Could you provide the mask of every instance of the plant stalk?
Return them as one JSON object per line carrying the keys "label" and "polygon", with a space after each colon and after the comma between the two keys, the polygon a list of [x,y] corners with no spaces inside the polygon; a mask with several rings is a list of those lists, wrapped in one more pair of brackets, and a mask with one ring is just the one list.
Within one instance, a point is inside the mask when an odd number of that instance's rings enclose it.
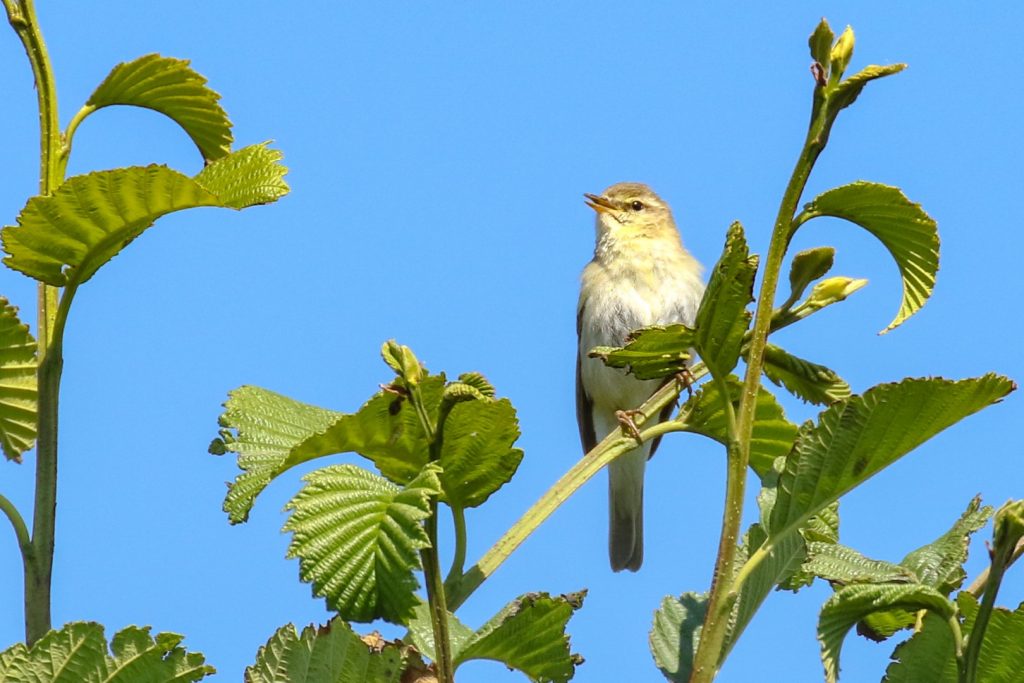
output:
{"label": "plant stalk", "polygon": [[455,536],[455,549],[450,569],[444,582],[446,594],[451,594],[460,581],[463,574],[466,556],[467,534],[464,508],[457,506],[451,506]]}
{"label": "plant stalk", "polygon": [[[615,458],[635,448],[636,441],[617,430],[611,433],[580,460],[553,485],[523,515],[462,577],[449,593],[449,603],[453,610],[458,608],[552,513],[585,483]],[[678,382],[668,382],[637,410],[644,416],[637,422],[641,427],[661,412],[664,407],[677,399],[682,389]],[[640,429],[641,440],[646,441],[670,432],[685,430],[685,423],[678,420],[670,420]],[[697,363],[691,369],[694,380],[707,373],[703,363]]]}
{"label": "plant stalk", "polygon": [[[38,366],[37,374],[39,404],[34,514],[31,541],[33,559],[25,562],[25,632],[27,644],[31,645],[51,628],[51,587],[54,544],[57,474],[58,402],[62,366],[61,335],[73,292],[66,292],[62,300],[58,289],[41,283],[38,289],[37,320]],[[48,53],[38,23],[33,0],[3,0],[9,22],[23,44],[32,69],[37,93],[40,127],[40,195],[50,195],[62,181],[61,146],[55,83]]]}
{"label": "plant stalk", "polygon": [[736,572],[735,557],[740,530],[757,395],[759,390],[766,344],[770,329],[781,267],[791,237],[793,217],[811,171],[828,135],[827,107],[817,91],[807,137],[783,196],[774,226],[762,277],[747,360],[747,366],[737,419],[737,431],[728,448],[726,495],[722,528],[707,611],[694,661],[691,683],[710,683],[717,674],[733,602],[732,595]]}
{"label": "plant stalk", "polygon": [[[430,514],[425,523],[425,528],[430,545],[419,552],[423,569],[434,640],[436,677],[439,683],[454,683],[454,673],[445,589],[440,567],[437,526],[438,506],[438,496],[432,496],[430,503]],[[413,384],[409,387],[410,399],[429,441],[429,458],[432,463],[440,458],[443,434],[443,417],[436,426],[432,422],[421,397],[418,385]]]}
{"label": "plant stalk", "polygon": [[962,683],[978,683],[978,663],[985,634],[1005,572],[1019,553],[1022,545],[1019,543],[1012,547],[998,548],[993,552],[989,571],[980,605],[962,656],[961,679]]}

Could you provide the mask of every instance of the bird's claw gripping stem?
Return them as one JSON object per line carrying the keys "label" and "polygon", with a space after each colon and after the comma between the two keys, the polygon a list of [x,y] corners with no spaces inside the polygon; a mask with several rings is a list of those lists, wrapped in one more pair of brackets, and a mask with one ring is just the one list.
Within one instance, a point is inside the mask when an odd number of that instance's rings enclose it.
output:
{"label": "bird's claw gripping stem", "polygon": [[622,427],[624,432],[631,436],[637,441],[638,445],[643,445],[643,441],[638,428],[634,420],[635,417],[643,415],[642,411],[636,410],[617,410],[615,414],[616,417]]}
{"label": "bird's claw gripping stem", "polygon": [[675,378],[681,389],[685,389],[689,397],[692,397],[693,393],[692,387],[696,380],[696,379],[688,367],[684,367],[680,372],[675,375]]}

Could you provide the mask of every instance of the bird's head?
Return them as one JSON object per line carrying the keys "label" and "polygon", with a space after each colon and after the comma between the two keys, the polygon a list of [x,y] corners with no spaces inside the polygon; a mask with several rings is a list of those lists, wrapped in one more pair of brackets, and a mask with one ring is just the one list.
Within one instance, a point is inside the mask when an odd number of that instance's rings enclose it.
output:
{"label": "bird's head", "polygon": [[617,241],[636,237],[647,238],[672,238],[678,240],[678,234],[670,208],[652,189],[642,183],[622,182],[611,186],[599,195],[585,193],[586,204],[596,211],[596,226],[598,239],[609,238]]}

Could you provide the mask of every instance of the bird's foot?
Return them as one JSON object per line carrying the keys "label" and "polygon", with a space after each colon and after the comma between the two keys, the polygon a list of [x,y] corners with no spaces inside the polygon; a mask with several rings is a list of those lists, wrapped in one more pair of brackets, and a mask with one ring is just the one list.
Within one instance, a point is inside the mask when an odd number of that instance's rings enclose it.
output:
{"label": "bird's foot", "polygon": [[637,441],[638,445],[643,445],[643,441],[638,428],[634,420],[637,416],[644,416],[641,410],[617,410],[615,416],[622,427],[624,432],[631,436]]}
{"label": "bird's foot", "polygon": [[675,378],[678,383],[681,390],[685,389],[689,397],[692,397],[693,393],[692,387],[696,380],[696,379],[688,367],[684,367],[680,372],[675,375]]}

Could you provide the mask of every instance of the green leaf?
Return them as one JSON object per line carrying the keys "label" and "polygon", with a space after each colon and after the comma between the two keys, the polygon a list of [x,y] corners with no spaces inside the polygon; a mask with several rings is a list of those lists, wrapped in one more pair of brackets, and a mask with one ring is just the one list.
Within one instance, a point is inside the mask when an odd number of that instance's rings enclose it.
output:
{"label": "green leaf", "polygon": [[826,405],[850,397],[850,385],[829,368],[797,357],[772,344],[766,344],[763,367],[764,374],[776,385],[783,387],[796,396],[807,402]]}
{"label": "green leaf", "polygon": [[372,647],[356,634],[343,619],[335,618],[323,626],[306,626],[300,636],[292,624],[281,627],[258,651],[255,664],[245,670],[245,683],[338,683],[342,682],[361,683],[399,683],[403,672],[403,656],[401,648],[394,643],[386,642],[381,646]]}
{"label": "green leaf", "polygon": [[983,528],[992,514],[992,508],[988,506],[980,507],[980,497],[972,500],[963,514],[950,530],[933,542],[910,553],[899,563],[914,573],[918,581],[932,587],[946,595],[959,588],[966,576],[962,565],[967,559],[971,534]]}
{"label": "green leaf", "polygon": [[3,261],[11,268],[52,286],[77,286],[87,281],[100,268],[162,216],[177,211],[194,207],[215,206],[239,209],[276,200],[289,190],[283,179],[286,169],[278,163],[281,154],[260,144],[242,149],[209,165],[193,179],[163,166],[154,165],[95,172],[70,178],[51,195],[32,197],[18,216],[18,225],[3,227],[2,242],[7,255]]}
{"label": "green leaf", "polygon": [[[961,585],[966,575],[962,566],[967,558],[970,535],[983,527],[992,513],[991,507],[980,508],[980,498],[975,498],[961,517],[948,532],[935,541],[908,554],[899,565],[912,574],[914,581],[930,586],[947,596]],[[858,633],[876,641],[885,640],[900,630],[914,626],[917,615],[903,610],[895,610],[890,612],[880,612],[871,615],[858,625]]]}
{"label": "green leaf", "polygon": [[[334,453],[355,452],[371,460],[385,477],[398,484],[406,484],[417,476],[429,459],[429,439],[415,410],[401,387],[389,387],[375,395],[354,414],[337,414],[334,420],[293,447],[282,468],[286,469],[303,462]],[[445,375],[428,375],[419,380],[418,391],[431,421],[436,422],[441,399],[445,386]]]}
{"label": "green leaf", "polygon": [[429,539],[420,522],[430,516],[430,497],[439,493],[438,467],[431,463],[403,489],[382,478],[357,466],[345,465],[328,466],[303,477],[306,485],[285,507],[293,512],[283,529],[294,533],[287,557],[300,559],[300,579],[312,583],[314,595],[327,598],[328,606],[346,620],[364,622],[380,618],[395,623],[403,623],[411,617],[418,600],[414,593],[420,587],[412,572],[420,567],[419,550],[429,547]]}
{"label": "green leaf", "polygon": [[821,655],[827,683],[833,683],[838,680],[840,651],[847,633],[854,624],[873,612],[890,610],[896,608],[911,611],[928,610],[946,621],[954,615],[954,606],[947,598],[933,588],[918,584],[855,584],[841,588],[824,603],[819,616],[818,629],[818,639],[821,645]]}
{"label": "green leaf", "polygon": [[110,655],[102,624],[91,622],[74,622],[46,634],[30,648],[18,643],[0,654],[0,679],[6,683],[156,683],[192,683],[214,673],[216,669],[206,664],[202,654],[187,652],[180,644],[184,637],[171,633],[161,633],[151,637],[149,627],[128,627],[113,636]]}
{"label": "green leaf", "polygon": [[[838,543],[839,535],[839,516],[838,512],[839,502],[836,501],[811,518],[805,526],[801,528],[799,534],[803,539],[805,543],[832,544]],[[808,570],[806,562],[807,552],[806,547],[800,549],[803,562],[799,568],[780,582],[780,589],[797,591],[803,587],[812,585],[815,578],[814,574]]]}
{"label": "green leaf", "polygon": [[0,446],[8,459],[21,462],[21,454],[33,447],[36,436],[37,422],[37,369],[36,342],[30,333],[28,326],[20,322],[17,316],[18,309],[10,304],[6,298],[0,296]]}
{"label": "green leaf", "polygon": [[681,324],[674,324],[666,326],[651,326],[635,331],[630,334],[624,347],[598,347],[590,351],[590,356],[601,358],[609,367],[624,368],[639,379],[653,379],[676,375],[688,367],[695,338],[695,331]]}
{"label": "green leaf", "polygon": [[803,525],[814,514],[939,432],[1000,399],[1014,389],[1011,380],[992,374],[979,378],[953,381],[936,378],[903,380],[897,383],[879,385],[862,394],[839,402],[820,414],[817,424],[809,422],[802,426],[779,480],[778,498],[771,515],[769,534],[775,540]]}
{"label": "green leaf", "polygon": [[166,115],[182,127],[197,146],[206,160],[212,161],[229,154],[232,141],[231,124],[219,103],[220,95],[206,86],[206,79],[189,67],[189,60],[181,60],[150,54],[116,66],[91,95],[85,106],[95,109],[113,105],[130,105],[151,109]]}
{"label": "green leaf", "polygon": [[443,469],[440,476],[443,499],[452,506],[465,508],[478,506],[513,477],[523,457],[523,451],[512,446],[520,435],[515,409],[507,399],[495,400],[481,400],[462,402],[454,406],[444,423],[439,463]]}
{"label": "green leaf", "polygon": [[[789,276],[791,291],[787,304],[790,306],[798,300],[811,283],[827,274],[834,262],[835,249],[831,247],[818,247],[802,251],[793,256]],[[789,307],[784,304],[783,308]]]}
{"label": "green leaf", "polygon": [[898,188],[875,183],[857,182],[829,190],[808,203],[798,219],[801,223],[814,217],[829,216],[845,219],[861,226],[881,241],[895,260],[901,275],[903,286],[903,295],[900,309],[895,318],[883,332],[893,329],[919,310],[931,295],[939,265],[939,240],[936,222],[917,204],[909,200]]}
{"label": "green leaf", "polygon": [[[726,644],[720,658],[720,664],[724,662],[725,658],[770,592],[778,586],[787,582],[798,572],[806,555],[804,538],[799,534],[792,534],[773,544],[767,554],[749,574],[741,587],[727,635]],[[750,557],[753,551],[761,549],[767,536],[760,524],[753,524],[745,535],[740,555]]]}
{"label": "green leaf", "polygon": [[544,593],[529,593],[514,600],[467,639],[453,654],[455,667],[472,659],[489,659],[501,662],[510,668],[521,671],[537,683],[563,683],[573,678],[576,666],[584,661],[579,655],[571,653],[569,638],[565,631],[568,620],[582,605],[587,591],[554,597]]}
{"label": "green leaf", "polygon": [[883,66],[875,65],[869,65],[856,74],[832,87],[828,95],[830,112],[833,119],[840,110],[849,106],[857,99],[868,82],[898,73],[905,69],[907,65],[901,63]]}
{"label": "green leaf", "polygon": [[[784,412],[773,395],[762,387],[758,391],[750,450],[750,465],[762,478],[771,471],[774,460],[789,453],[797,433],[797,427],[786,419]],[[684,423],[686,431],[704,435],[725,445],[728,441],[728,429],[723,400],[717,383],[707,382],[681,407],[679,420]],[[731,376],[726,379],[732,402],[738,406],[742,384],[738,378]]]}
{"label": "green leaf", "polygon": [[[432,660],[437,660],[434,641],[432,618],[429,604],[421,601],[414,609],[414,617],[408,622],[409,636],[410,642],[422,653]],[[449,612],[448,617],[449,636],[450,646],[453,653],[458,652],[473,635],[473,630],[465,625],[453,614]]]}
{"label": "green leaf", "polygon": [[467,372],[458,376],[458,381],[472,387],[485,397],[492,398],[496,398],[496,391],[494,387],[481,373],[475,372]]}
{"label": "green leaf", "polygon": [[758,264],[758,257],[750,255],[741,223],[735,222],[729,228],[723,253],[713,270],[696,316],[694,346],[713,376],[724,377],[735,367],[739,357],[744,335],[749,325],[751,314],[745,309],[753,299],[753,284]]}
{"label": "green leaf", "polygon": [[[891,656],[894,661],[887,667],[883,683],[958,683],[959,679],[954,649],[954,641],[950,626],[940,617],[928,612],[924,618],[920,629],[909,639],[897,645]],[[1014,679],[1006,679],[1008,683]]]}
{"label": "green leaf", "polygon": [[247,207],[272,203],[288,193],[290,189],[283,178],[288,169],[280,163],[284,155],[279,151],[268,148],[269,142],[247,146],[208,165],[194,177],[196,182],[217,197],[217,205],[240,210]]}
{"label": "green leaf", "polygon": [[834,34],[826,20],[823,17],[809,39],[810,53],[815,62],[819,63],[827,73],[830,65],[830,53],[834,38]]}
{"label": "green leaf", "polygon": [[[888,666],[883,683],[917,683],[922,680],[931,683],[958,683],[958,678],[953,639],[948,628],[938,617],[929,614],[924,620],[922,629],[911,638],[897,646],[892,655],[893,662]],[[998,607],[993,610],[985,631],[978,662],[977,680],[982,683],[1015,683],[1020,680],[1020,673],[1024,668],[1024,602],[1013,611]],[[977,599],[967,592],[961,592],[956,600],[963,620],[962,631],[969,638],[973,630],[979,608]]]}
{"label": "green leaf", "polygon": [[[1021,671],[1024,670],[1024,602],[1014,610],[997,607],[992,610],[984,634],[980,654],[978,658],[978,681],[985,683],[1017,683],[1020,679]],[[968,637],[972,634],[979,611],[979,604],[977,599],[969,593],[962,592],[958,595],[957,602],[961,614],[964,618],[963,631]]]}
{"label": "green leaf", "polygon": [[244,386],[231,392],[219,421],[221,427],[220,436],[211,443],[210,452],[216,456],[231,452],[238,454],[238,465],[242,472],[229,487],[223,507],[233,525],[246,521],[257,496],[285,467],[285,463],[294,447],[313,435],[321,432],[340,418],[341,414],[303,403],[259,387]]}
{"label": "green leaf", "polygon": [[869,559],[854,549],[834,543],[810,542],[808,546],[808,559],[804,565],[804,569],[816,576],[833,583],[843,585],[863,583],[917,583],[917,578],[913,572],[903,566],[883,561]]}
{"label": "green leaf", "polygon": [[655,613],[652,629],[649,635],[649,645],[656,664],[667,679],[676,683],[687,683],[690,679],[693,663],[707,609],[707,594],[690,593],[683,593],[679,598],[668,596],[663,599],[660,607]]}

